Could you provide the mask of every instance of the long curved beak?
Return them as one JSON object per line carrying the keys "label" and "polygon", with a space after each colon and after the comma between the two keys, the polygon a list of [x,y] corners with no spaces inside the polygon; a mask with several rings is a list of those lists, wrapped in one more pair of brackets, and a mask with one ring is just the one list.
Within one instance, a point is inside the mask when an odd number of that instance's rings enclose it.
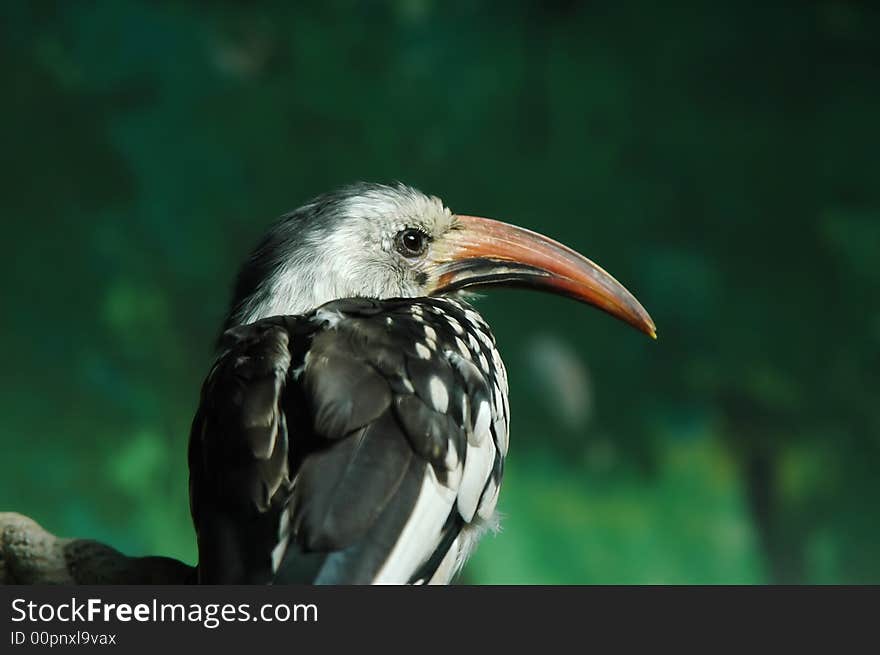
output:
{"label": "long curved beak", "polygon": [[434,295],[465,288],[494,285],[534,288],[571,298],[595,306],[656,339],[656,327],[648,313],[629,291],[598,265],[568,247],[535,232],[490,219],[472,216],[456,215],[454,226],[446,236],[437,258],[438,268]]}

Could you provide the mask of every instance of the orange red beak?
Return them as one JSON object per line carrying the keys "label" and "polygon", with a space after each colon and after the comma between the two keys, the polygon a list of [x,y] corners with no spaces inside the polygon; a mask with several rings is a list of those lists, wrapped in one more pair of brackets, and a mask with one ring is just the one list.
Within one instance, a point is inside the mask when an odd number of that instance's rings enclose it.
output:
{"label": "orange red beak", "polygon": [[528,287],[568,297],[595,306],[656,339],[656,327],[648,313],[628,290],[598,265],[568,247],[535,232],[490,219],[457,214],[454,225],[446,237],[440,257],[435,294],[466,288],[493,285]]}

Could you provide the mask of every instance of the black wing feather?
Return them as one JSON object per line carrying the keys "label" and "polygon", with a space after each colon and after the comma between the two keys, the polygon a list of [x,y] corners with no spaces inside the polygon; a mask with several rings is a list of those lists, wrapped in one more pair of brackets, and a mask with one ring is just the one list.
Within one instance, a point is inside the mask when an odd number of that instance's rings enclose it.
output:
{"label": "black wing feather", "polygon": [[[271,318],[228,331],[221,340],[222,353],[204,385],[200,407],[193,424],[190,449],[191,505],[199,538],[200,578],[202,582],[371,582],[384,565],[413,512],[429,471],[442,486],[458,484],[451,473],[457,467],[459,480],[475,418],[472,409],[491,399],[488,380],[461,351],[449,320],[467,323],[462,305],[431,299],[384,301],[352,299],[329,303],[308,316]],[[429,578],[466,524],[453,506],[437,535],[425,535],[430,547],[409,581]],[[437,411],[437,385],[446,390],[444,411]],[[501,477],[498,461],[492,474]]]}
{"label": "black wing feather", "polygon": [[365,533],[398,490],[414,456],[413,452],[391,419],[387,415],[335,446],[312,455],[303,462],[297,482],[293,510],[297,518],[293,534],[306,551],[332,551],[346,548]]}

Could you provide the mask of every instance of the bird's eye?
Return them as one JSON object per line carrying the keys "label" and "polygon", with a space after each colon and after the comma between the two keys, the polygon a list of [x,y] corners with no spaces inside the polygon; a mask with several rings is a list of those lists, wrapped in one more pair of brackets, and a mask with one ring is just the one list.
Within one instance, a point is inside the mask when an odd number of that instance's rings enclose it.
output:
{"label": "bird's eye", "polygon": [[408,228],[398,233],[395,239],[395,245],[398,252],[406,257],[414,257],[421,256],[427,248],[428,242],[428,237],[425,233],[418,229],[412,228]]}

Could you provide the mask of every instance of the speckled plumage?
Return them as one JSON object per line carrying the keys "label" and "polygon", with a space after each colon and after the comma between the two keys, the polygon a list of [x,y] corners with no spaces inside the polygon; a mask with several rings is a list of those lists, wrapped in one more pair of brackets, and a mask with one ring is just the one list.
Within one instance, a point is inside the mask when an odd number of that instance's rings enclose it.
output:
{"label": "speckled plumage", "polygon": [[[469,305],[459,300],[423,298],[383,300],[350,299],[331,302],[306,315],[270,318],[226,332],[221,354],[204,385],[201,408],[194,422],[190,453],[192,502],[200,543],[200,576],[204,582],[389,582],[394,583],[447,582],[466,558],[478,534],[496,524],[495,507],[508,440],[507,380],[503,366],[481,370],[480,360],[500,363],[490,330]],[[418,503],[428,498],[436,506],[416,537],[402,537]],[[462,352],[460,334],[470,343]]]}

